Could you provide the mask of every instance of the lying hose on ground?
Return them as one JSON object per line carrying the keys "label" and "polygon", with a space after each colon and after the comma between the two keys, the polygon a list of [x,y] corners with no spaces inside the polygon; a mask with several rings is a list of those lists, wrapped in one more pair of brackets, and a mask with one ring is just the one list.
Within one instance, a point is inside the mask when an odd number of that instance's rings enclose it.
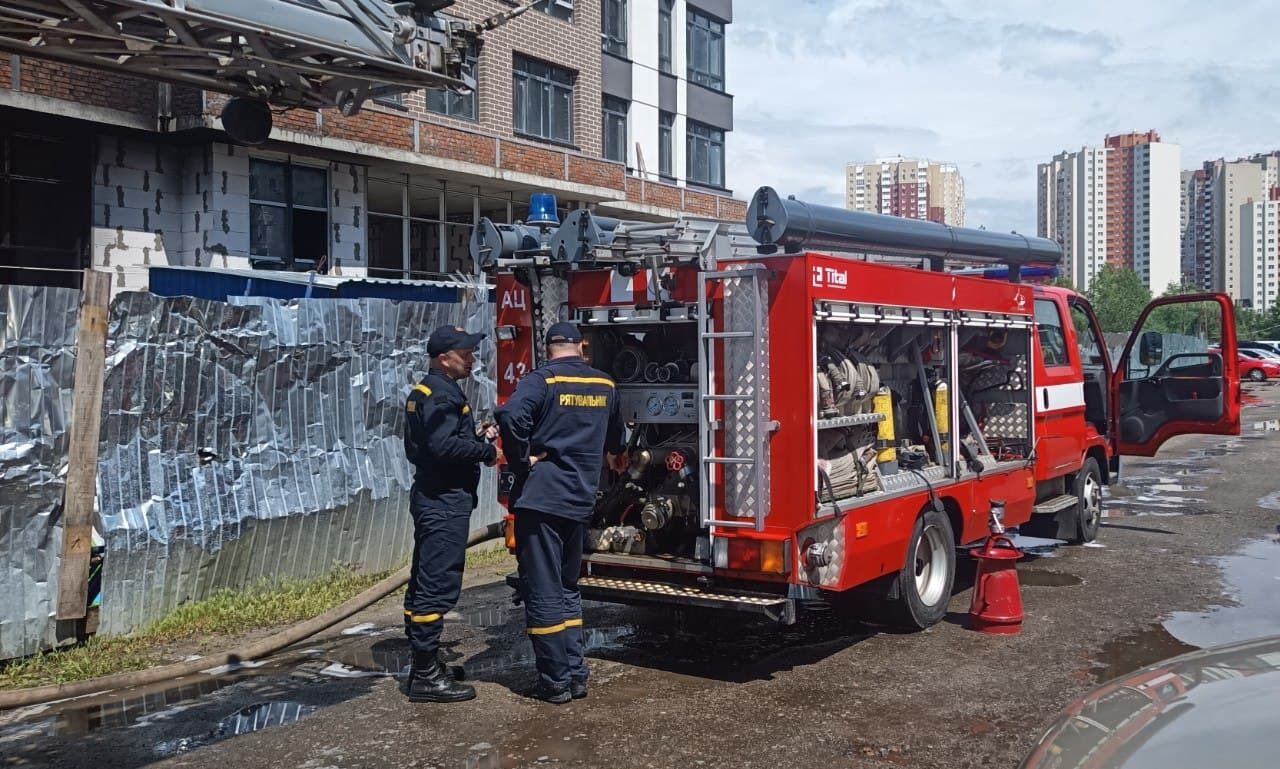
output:
{"label": "lying hose on ground", "polygon": [[[194,674],[225,665],[245,662],[267,656],[316,634],[368,607],[406,584],[410,575],[407,566],[342,604],[286,630],[240,648],[195,659],[143,670],[122,673],[76,682],[5,691],[0,691],[0,710],[28,706],[131,687],[146,685]],[[471,547],[503,536],[503,524],[499,522],[471,531],[466,546]]]}

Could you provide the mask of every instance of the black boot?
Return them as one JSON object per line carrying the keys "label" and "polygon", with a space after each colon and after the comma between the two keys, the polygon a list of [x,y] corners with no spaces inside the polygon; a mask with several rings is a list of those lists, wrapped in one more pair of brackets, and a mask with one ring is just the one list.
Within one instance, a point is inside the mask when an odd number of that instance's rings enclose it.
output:
{"label": "black boot", "polygon": [[433,702],[446,703],[467,701],[473,699],[476,695],[474,688],[468,685],[459,683],[454,680],[445,666],[440,664],[435,654],[419,654],[415,653],[407,688],[408,697],[411,702]]}
{"label": "black boot", "polygon": [[588,696],[587,680],[574,678],[570,683],[570,692],[572,699],[582,699]]}
{"label": "black boot", "polygon": [[559,688],[552,687],[545,684],[540,681],[535,687],[533,693],[533,697],[542,701],[558,705],[567,703],[571,701],[572,697],[569,687]]}

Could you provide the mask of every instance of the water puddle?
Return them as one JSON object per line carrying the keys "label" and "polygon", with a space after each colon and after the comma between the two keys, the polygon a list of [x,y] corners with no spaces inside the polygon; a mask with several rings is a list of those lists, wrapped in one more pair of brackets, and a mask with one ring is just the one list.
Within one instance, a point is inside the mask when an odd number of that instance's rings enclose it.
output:
{"label": "water puddle", "polygon": [[229,738],[259,731],[265,729],[293,724],[318,710],[319,706],[293,702],[267,702],[248,706],[222,719],[214,730],[205,735],[165,741],[156,745],[155,752],[160,757],[170,757]]}
{"label": "water puddle", "polygon": [[1280,491],[1275,491],[1257,500],[1257,505],[1262,508],[1273,510],[1280,510]]}
{"label": "water puddle", "polygon": [[1213,607],[1204,612],[1178,612],[1164,623],[1165,628],[1180,641],[1199,647],[1203,647],[1271,635],[1280,634],[1280,539],[1268,538],[1251,543],[1235,554],[1217,559],[1229,597],[1235,605]]}
{"label": "water puddle", "polygon": [[1194,651],[1196,647],[1182,642],[1162,627],[1157,626],[1110,641],[1103,646],[1094,662],[1094,668],[1090,671],[1097,682],[1114,679],[1167,658]]}
{"label": "water puddle", "polygon": [[1019,583],[1024,586],[1039,587],[1057,587],[1074,586],[1083,584],[1083,579],[1074,575],[1058,572],[1039,570],[1023,569],[1018,572]]}

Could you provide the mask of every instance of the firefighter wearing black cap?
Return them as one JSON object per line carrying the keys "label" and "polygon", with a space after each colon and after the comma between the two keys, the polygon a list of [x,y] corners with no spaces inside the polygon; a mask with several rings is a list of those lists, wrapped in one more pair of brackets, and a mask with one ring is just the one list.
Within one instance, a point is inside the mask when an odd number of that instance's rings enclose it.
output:
{"label": "firefighter wearing black cap", "polygon": [[431,361],[429,373],[411,391],[406,402],[405,454],[416,470],[410,501],[415,533],[412,567],[404,604],[405,628],[414,654],[407,694],[412,702],[458,702],[475,698],[474,688],[456,681],[454,672],[440,661],[437,653],[445,614],[455,606],[460,593],[470,516],[476,505],[481,464],[495,465],[498,450],[491,442],[498,434],[493,425],[477,429],[472,411],[457,382],[471,375],[474,349],[486,335],[469,333],[453,326],[441,326],[432,333],[427,344]]}
{"label": "firefighter wearing black cap", "polygon": [[536,697],[558,704],[586,696],[588,672],[583,655],[581,598],[578,586],[586,528],[592,512],[606,451],[611,465],[620,466],[623,438],[614,383],[606,374],[591,367],[584,359],[582,335],[572,323],[555,323],[547,332],[547,362],[521,379],[509,401],[496,414],[508,463],[517,478],[508,500],[515,517],[516,548],[525,604],[527,629],[535,653],[538,676]]}

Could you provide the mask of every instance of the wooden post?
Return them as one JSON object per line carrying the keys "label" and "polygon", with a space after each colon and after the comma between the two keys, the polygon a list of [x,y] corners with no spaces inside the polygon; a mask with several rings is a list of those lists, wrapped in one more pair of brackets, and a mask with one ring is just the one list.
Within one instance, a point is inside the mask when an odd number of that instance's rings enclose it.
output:
{"label": "wooden post", "polygon": [[111,277],[109,273],[85,269],[83,279],[77,339],[67,472],[63,514],[63,543],[58,575],[57,619],[83,619],[87,613],[87,593],[91,550],[105,359],[105,344]]}

